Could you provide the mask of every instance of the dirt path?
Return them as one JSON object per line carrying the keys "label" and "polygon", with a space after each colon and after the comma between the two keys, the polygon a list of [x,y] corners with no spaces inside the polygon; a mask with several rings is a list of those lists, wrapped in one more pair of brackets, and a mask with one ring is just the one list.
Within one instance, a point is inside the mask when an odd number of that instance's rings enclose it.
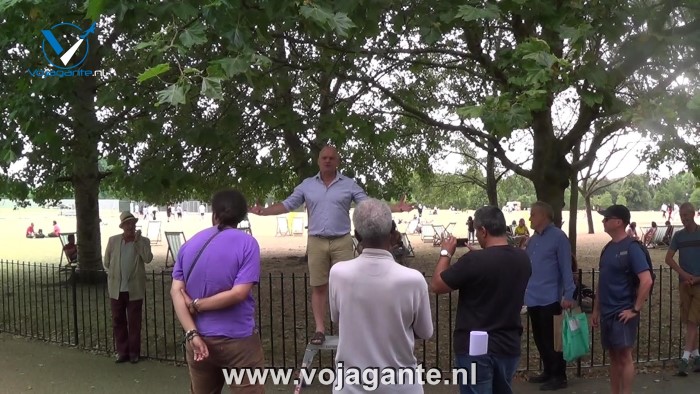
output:
{"label": "dirt path", "polygon": [[[189,379],[186,368],[158,362],[146,360],[134,365],[128,363],[116,365],[113,358],[106,357],[52,344],[29,340],[2,333],[0,337],[0,393],[99,393],[103,394],[142,393],[187,393],[189,386]],[[684,378],[671,377],[667,372],[659,374],[639,375],[636,380],[634,392],[657,393],[688,393],[697,392],[697,388],[700,383],[700,373]],[[561,392],[578,393],[602,393],[609,392],[607,380],[599,378],[576,379],[572,377],[568,390]],[[518,382],[515,388],[516,393],[534,394],[539,392],[536,385]],[[429,387],[425,386],[425,393],[458,393],[456,386]],[[303,390],[304,394],[329,393],[331,388],[317,383]],[[265,391],[270,393],[293,392],[293,387],[275,386],[269,385]]]}

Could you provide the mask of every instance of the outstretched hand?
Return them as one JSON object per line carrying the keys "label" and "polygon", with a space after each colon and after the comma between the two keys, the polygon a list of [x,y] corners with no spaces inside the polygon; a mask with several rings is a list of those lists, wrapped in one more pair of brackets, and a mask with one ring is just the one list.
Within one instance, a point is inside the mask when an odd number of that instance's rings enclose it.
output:
{"label": "outstretched hand", "polygon": [[261,215],[263,208],[260,206],[258,201],[256,201],[255,205],[249,208],[248,212],[251,213],[258,215]]}

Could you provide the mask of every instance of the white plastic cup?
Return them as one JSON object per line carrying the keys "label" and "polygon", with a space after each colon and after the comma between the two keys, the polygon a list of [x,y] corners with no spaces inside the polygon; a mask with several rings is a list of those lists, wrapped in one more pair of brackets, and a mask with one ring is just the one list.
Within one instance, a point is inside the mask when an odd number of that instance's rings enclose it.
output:
{"label": "white plastic cup", "polygon": [[488,353],[488,333],[483,331],[470,331],[470,337],[469,356],[477,356],[484,355]]}

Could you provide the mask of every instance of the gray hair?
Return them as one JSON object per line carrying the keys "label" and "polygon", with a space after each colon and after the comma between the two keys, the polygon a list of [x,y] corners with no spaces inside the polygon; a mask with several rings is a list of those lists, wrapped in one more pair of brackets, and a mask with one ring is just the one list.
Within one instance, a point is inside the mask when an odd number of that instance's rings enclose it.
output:
{"label": "gray hair", "polygon": [[554,216],[554,214],[553,209],[551,205],[545,202],[541,201],[536,201],[535,203],[531,204],[531,210],[533,209],[537,209],[541,210],[550,221],[552,221]]}
{"label": "gray hair", "polygon": [[502,236],[506,234],[506,222],[502,211],[497,206],[484,206],[477,210],[474,215],[474,225],[476,229],[481,227],[485,228],[488,234],[492,236]]}
{"label": "gray hair", "polygon": [[389,236],[392,228],[392,219],[390,207],[385,203],[379,200],[373,198],[369,198],[359,203],[356,207],[353,214],[353,222],[355,227],[355,231],[359,234],[363,241],[379,241]]}

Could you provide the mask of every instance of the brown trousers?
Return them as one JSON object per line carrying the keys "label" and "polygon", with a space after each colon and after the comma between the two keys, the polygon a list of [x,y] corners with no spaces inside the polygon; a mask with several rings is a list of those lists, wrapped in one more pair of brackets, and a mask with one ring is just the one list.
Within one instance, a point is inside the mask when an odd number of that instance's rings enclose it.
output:
{"label": "brown trousers", "polygon": [[[195,362],[192,346],[188,343],[186,347],[186,355],[191,381],[190,394],[220,394],[223,387],[226,382],[222,369],[247,368],[264,368],[264,357],[261,340],[257,331],[247,338],[234,339],[222,337],[203,337],[208,349],[209,355],[205,360]],[[247,385],[230,385],[230,393],[259,394],[264,394],[264,385],[260,384],[252,385],[249,381]]]}
{"label": "brown trousers", "polygon": [[119,299],[110,299],[112,315],[113,331],[118,357],[128,357],[132,358],[140,356],[141,344],[141,334],[142,310],[143,300],[129,300],[129,292],[119,292]]}

